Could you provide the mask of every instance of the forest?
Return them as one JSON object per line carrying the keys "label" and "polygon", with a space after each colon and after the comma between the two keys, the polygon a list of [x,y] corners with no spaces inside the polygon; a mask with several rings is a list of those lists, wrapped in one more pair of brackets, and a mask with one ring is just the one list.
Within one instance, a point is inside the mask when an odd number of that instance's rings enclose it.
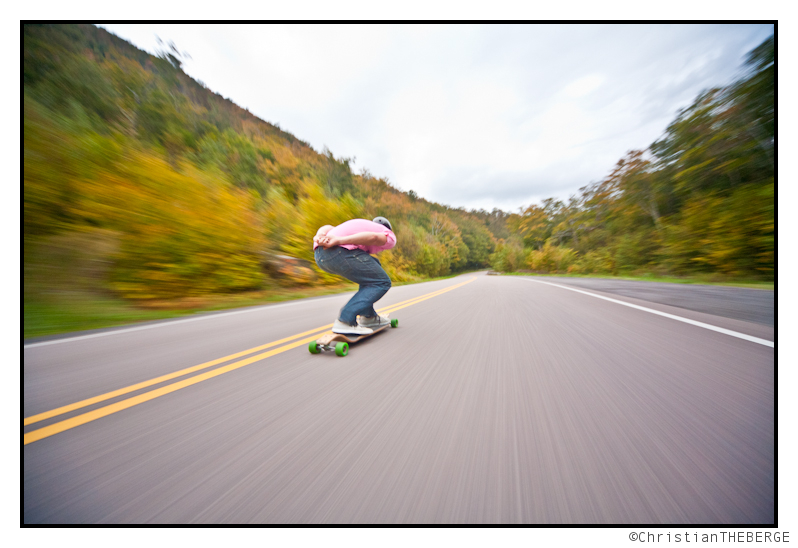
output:
{"label": "forest", "polygon": [[655,273],[677,275],[713,274],[717,279],[775,280],[775,193],[775,52],[773,35],[747,55],[745,77],[728,87],[706,90],[668,126],[663,136],[644,150],[630,150],[603,180],[586,185],[566,202],[550,198],[525,209],[520,216],[511,216],[506,222],[512,237],[498,243],[492,264],[499,270],[513,270],[522,265],[536,271],[590,274]]}
{"label": "forest", "polygon": [[393,281],[408,282],[477,269],[573,274],[650,274],[684,276],[709,273],[725,279],[773,280],[775,225],[775,52],[773,36],[748,54],[743,78],[728,87],[705,91],[669,125],[662,137],[645,149],[631,151],[601,180],[588,184],[566,202],[552,198],[513,212],[458,209],[434,203],[368,172],[354,173],[349,159],[316,149],[278,126],[262,120],[184,74],[182,55],[173,43],[154,56],[93,25],[23,25],[23,234],[26,301],[42,279],[58,280],[52,265],[68,265],[90,287],[133,303],[246,292],[272,287],[326,286],[341,282],[314,266],[311,242],[318,226],[380,215],[391,219],[399,244],[380,258]]}

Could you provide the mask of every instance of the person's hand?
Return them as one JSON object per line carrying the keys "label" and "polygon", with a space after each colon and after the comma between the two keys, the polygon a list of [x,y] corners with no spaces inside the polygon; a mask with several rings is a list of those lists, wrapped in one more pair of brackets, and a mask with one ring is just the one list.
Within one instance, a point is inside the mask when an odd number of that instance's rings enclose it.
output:
{"label": "person's hand", "polygon": [[321,239],[325,237],[328,232],[334,227],[331,225],[325,225],[320,227],[317,232],[313,239],[314,243],[321,245],[320,244]]}
{"label": "person's hand", "polygon": [[332,236],[326,236],[326,235],[319,238],[317,242],[321,247],[327,248],[334,247],[340,245],[340,238]]}

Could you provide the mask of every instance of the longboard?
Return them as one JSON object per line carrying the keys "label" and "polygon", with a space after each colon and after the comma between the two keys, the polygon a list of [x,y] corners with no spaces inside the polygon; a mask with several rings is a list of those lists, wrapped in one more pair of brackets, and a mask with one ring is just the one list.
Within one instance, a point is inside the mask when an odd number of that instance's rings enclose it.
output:
{"label": "longboard", "polygon": [[342,357],[348,354],[349,345],[374,335],[389,327],[397,327],[398,323],[398,319],[391,319],[390,323],[374,330],[372,333],[364,335],[353,335],[341,334],[330,332],[322,336],[309,344],[309,351],[314,354],[318,354],[324,351],[334,351],[337,355]]}

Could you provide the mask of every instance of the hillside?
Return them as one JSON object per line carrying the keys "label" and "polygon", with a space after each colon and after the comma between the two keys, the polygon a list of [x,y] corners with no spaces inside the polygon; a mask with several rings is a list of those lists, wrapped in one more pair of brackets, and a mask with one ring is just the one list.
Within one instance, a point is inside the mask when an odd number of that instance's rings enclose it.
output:
{"label": "hillside", "polygon": [[[356,217],[386,216],[393,222],[400,243],[382,259],[388,273],[398,281],[445,275],[462,269],[487,267],[498,238],[506,236],[504,212],[467,212],[435,204],[393,188],[386,180],[352,172],[349,161],[325,150],[322,154],[291,134],[260,119],[185,75],[177,49],[154,56],[93,25],[25,25],[23,34],[24,132],[24,232],[27,270],[36,278],[31,252],[37,255],[36,264],[48,264],[42,253],[91,255],[80,262],[104,266],[91,269],[95,288],[137,302],[256,290],[273,285],[315,285],[339,282],[314,266],[309,242],[318,227]],[[310,276],[306,269],[269,269],[268,256],[285,255],[307,260],[314,271]]]}
{"label": "hillside", "polygon": [[[280,287],[319,287],[341,282],[313,265],[310,240],[318,227],[356,217],[388,216],[398,236],[398,247],[383,254],[382,262],[395,282],[410,281],[481,268],[581,274],[710,276],[714,279],[775,279],[775,44],[772,36],[748,55],[744,78],[730,86],[706,91],[677,116],[661,138],[647,148],[628,153],[603,180],[587,185],[567,202],[551,198],[518,214],[453,209],[396,189],[386,179],[352,171],[349,160],[326,150],[319,152],[287,131],[260,119],[183,73],[177,47],[154,56],[93,25],[24,25],[23,30],[24,187],[24,253],[26,305],[46,295],[81,290],[138,304],[269,290]],[[274,256],[302,258],[305,266],[274,268]]]}

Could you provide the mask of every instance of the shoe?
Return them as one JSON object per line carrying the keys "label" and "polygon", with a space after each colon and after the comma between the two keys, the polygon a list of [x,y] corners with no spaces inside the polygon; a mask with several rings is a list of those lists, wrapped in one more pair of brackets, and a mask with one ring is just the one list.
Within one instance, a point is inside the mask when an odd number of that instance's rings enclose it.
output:
{"label": "shoe", "polygon": [[364,327],[359,325],[351,326],[340,321],[341,320],[336,320],[334,324],[332,329],[333,333],[351,335],[367,335],[373,333],[373,329],[368,327]]}
{"label": "shoe", "polygon": [[387,315],[383,316],[381,315],[371,317],[366,317],[362,316],[358,317],[358,324],[361,326],[376,329],[390,324],[390,320]]}

